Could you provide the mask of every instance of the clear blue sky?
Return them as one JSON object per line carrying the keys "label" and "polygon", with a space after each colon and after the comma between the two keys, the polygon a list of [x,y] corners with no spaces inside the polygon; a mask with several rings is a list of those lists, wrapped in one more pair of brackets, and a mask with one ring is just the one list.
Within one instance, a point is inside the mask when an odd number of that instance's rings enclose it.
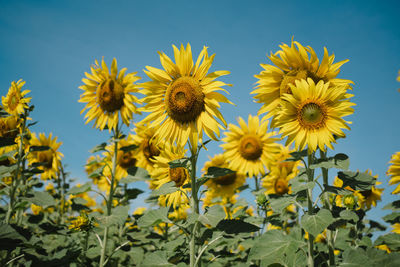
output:
{"label": "clear blue sky", "polygon": [[[89,155],[88,150],[107,139],[110,134],[91,128],[92,124],[86,125],[80,112],[84,105],[77,102],[82,91],[78,89],[85,72],[94,61],[103,57],[109,65],[113,57],[117,58],[119,67],[127,67],[129,72],[137,71],[144,81],[148,80],[142,70],[146,65],[160,67],[158,51],[163,51],[171,57],[173,53],[171,45],[190,42],[196,58],[204,44],[216,55],[212,69],[232,71],[223,81],[233,84],[229,98],[236,106],[224,105],[221,111],[229,123],[236,123],[236,117],[241,116],[247,118],[248,114],[256,114],[261,105],[254,103],[250,94],[256,81],[253,75],[261,71],[260,63],[270,63],[265,54],[279,50],[278,45],[283,42],[290,43],[292,37],[304,45],[311,45],[321,58],[324,46],[336,54],[336,61],[351,59],[343,67],[339,77],[355,81],[353,101],[357,104],[354,115],[347,117],[353,122],[351,131],[346,131],[348,138],[338,141],[335,152],[347,153],[351,159],[351,169],[358,170],[372,169],[386,188],[388,179],[385,175],[390,157],[393,153],[400,150],[400,121],[399,112],[400,94],[397,90],[400,86],[396,79],[400,66],[400,1],[135,1],[0,1],[0,94],[5,95],[12,81],[22,78],[27,81],[25,88],[31,90],[32,103],[37,107],[31,116],[40,122],[32,129],[37,132],[54,133],[63,143],[61,150],[72,177],[78,177],[81,182],[86,181],[84,165]],[[210,146],[209,152],[201,154],[199,166],[202,166],[207,154],[212,155],[221,151],[215,141]],[[390,193],[394,187],[384,192],[384,202],[377,207],[395,199]],[[383,212],[377,212],[369,215],[382,217]],[[138,121],[142,117],[134,117]]]}

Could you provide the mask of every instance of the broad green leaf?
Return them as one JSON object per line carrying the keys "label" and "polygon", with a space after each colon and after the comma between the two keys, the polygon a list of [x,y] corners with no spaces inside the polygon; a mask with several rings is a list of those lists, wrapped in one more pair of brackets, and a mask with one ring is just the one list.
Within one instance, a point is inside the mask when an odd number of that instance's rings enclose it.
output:
{"label": "broad green leaf", "polygon": [[181,167],[189,169],[191,163],[189,158],[184,158],[180,159],[174,160],[168,163],[170,168],[177,168]]}
{"label": "broad green leaf", "polygon": [[241,220],[235,220],[223,219],[225,220],[221,220],[217,225],[216,228],[229,234],[248,233],[257,231],[261,228],[253,224],[248,223]]}
{"label": "broad green leaf", "polygon": [[128,176],[120,180],[119,183],[124,183],[126,184],[135,182],[140,181],[144,181],[149,179],[150,178],[149,174],[145,169],[138,167],[131,167],[127,169],[128,175]]}
{"label": "broad green leaf", "polygon": [[14,165],[6,166],[0,166],[0,178],[4,177],[13,176],[14,171],[17,169],[17,164],[12,164]]}
{"label": "broad green leaf", "polygon": [[145,191],[135,188],[128,188],[126,191],[126,195],[128,199],[133,200],[131,199],[136,199],[138,195],[142,194]]}
{"label": "broad green leaf", "polygon": [[47,192],[38,191],[34,191],[32,197],[24,198],[28,201],[34,204],[39,206],[46,207],[55,205],[55,201],[53,197]]}
{"label": "broad green leaf", "polygon": [[393,202],[386,205],[385,206],[383,209],[388,209],[395,210],[397,210],[395,211],[400,210],[400,200],[397,200]]}
{"label": "broad green leaf", "polygon": [[11,150],[13,151],[10,151],[6,153],[0,155],[0,161],[3,161],[8,159],[9,158],[13,158],[16,152],[16,150]]}
{"label": "broad green leaf", "polygon": [[13,227],[8,224],[7,224],[0,222],[0,240],[3,239],[9,239],[26,241],[25,237],[18,233]]}
{"label": "broad green leaf", "polygon": [[231,174],[233,174],[236,172],[226,168],[225,168],[213,167],[213,166],[208,168],[207,173],[207,174],[203,176],[212,179]]}
{"label": "broad green leaf", "polygon": [[343,255],[343,259],[341,263],[338,265],[341,267],[368,267],[373,266],[370,261],[364,250],[360,248],[356,248],[358,249],[348,249],[344,251]]}
{"label": "broad green leaf", "polygon": [[123,152],[127,152],[137,149],[138,147],[137,145],[133,144],[134,145],[130,145],[119,148],[119,150],[122,150]]}
{"label": "broad green leaf", "polygon": [[367,255],[371,261],[373,265],[374,266],[383,267],[387,267],[400,266],[400,254],[395,252],[393,252],[389,254],[385,251],[374,248],[369,247],[366,251]]}
{"label": "broad green leaf", "polygon": [[129,206],[117,206],[112,210],[112,214],[108,216],[104,216],[97,218],[99,222],[100,222],[102,226],[121,225],[124,225],[125,221],[129,214]]}
{"label": "broad green leaf", "polygon": [[287,252],[291,250],[297,250],[298,244],[289,237],[279,230],[270,230],[258,238],[256,242],[249,252],[248,260],[263,260],[267,261],[271,264],[274,263],[281,263],[284,259]]}
{"label": "broad green leaf", "polygon": [[92,153],[95,153],[101,151],[105,151],[105,147],[107,146],[107,143],[103,142],[105,143],[102,143],[96,146],[88,152]]}
{"label": "broad green leaf", "polygon": [[8,146],[13,145],[15,144],[14,139],[15,138],[12,138],[0,137],[0,147]]}
{"label": "broad green leaf", "polygon": [[320,209],[317,214],[313,215],[304,214],[301,219],[301,224],[304,230],[311,234],[315,237],[319,234],[325,229],[332,223],[334,222],[334,219],[330,211],[326,209]]}
{"label": "broad green leaf", "polygon": [[350,162],[349,161],[349,157],[343,153],[339,153],[334,156],[335,157],[331,157],[324,159],[320,159],[315,162],[316,163],[310,165],[310,169],[323,168],[329,169],[330,168],[334,168],[338,169],[347,170],[349,167]]}
{"label": "broad green leaf", "polygon": [[173,193],[179,190],[178,186],[177,188],[175,182],[171,181],[171,182],[166,183],[162,185],[159,189],[154,190],[151,194],[152,197],[155,197],[159,196]]}
{"label": "broad green leaf", "polygon": [[83,193],[91,190],[91,183],[89,182],[86,183],[80,186],[75,186],[68,191],[68,194],[70,194],[74,195]]}
{"label": "broad green leaf", "polygon": [[372,186],[376,184],[376,178],[366,173],[354,172],[348,171],[344,171],[342,172],[338,172],[338,178],[342,180],[343,181],[343,185],[342,187],[344,188],[348,186],[355,190],[359,190],[363,191],[370,190]]}
{"label": "broad green leaf", "polygon": [[30,146],[29,149],[30,152],[41,151],[45,151],[50,150],[50,147],[48,146]]}
{"label": "broad green leaf", "polygon": [[205,214],[199,216],[198,220],[204,225],[211,225],[212,227],[216,227],[219,222],[224,219],[226,215],[224,209],[219,205],[214,205],[206,209],[206,211]]}
{"label": "broad green leaf", "polygon": [[270,199],[269,198],[270,205],[273,211],[280,213],[282,212],[282,210],[286,208],[290,205],[294,203],[295,203],[295,197],[290,195],[269,195]]}
{"label": "broad green leaf", "polygon": [[341,211],[340,214],[340,218],[350,221],[353,221],[355,224],[359,219],[359,218],[357,214],[350,210],[346,210],[348,209]]}
{"label": "broad green leaf", "polygon": [[289,154],[293,157],[289,159],[286,160],[291,161],[297,161],[302,159],[302,158],[307,156],[308,154],[307,149],[304,149],[304,150],[297,152],[293,152]]}
{"label": "broad green leaf", "polygon": [[325,192],[329,192],[339,195],[343,195],[352,194],[353,192],[349,190],[343,188],[327,185],[329,184],[324,184],[324,190]]}
{"label": "broad green leaf", "polygon": [[142,216],[138,219],[138,223],[139,227],[148,227],[156,225],[162,222],[169,222],[169,220],[167,216],[168,212],[168,208],[164,207],[160,207],[159,209],[146,211],[143,216]]}
{"label": "broad green leaf", "polygon": [[167,253],[164,251],[154,251],[156,252],[151,252],[151,254],[150,255],[146,254],[144,257],[144,259],[141,265],[143,267],[165,267],[174,266],[174,265],[168,262],[168,260]]}
{"label": "broad green leaf", "polygon": [[400,212],[392,212],[392,213],[387,215],[382,218],[385,222],[387,222],[391,224],[400,223]]}
{"label": "broad green leaf", "polygon": [[392,250],[396,250],[400,249],[400,234],[394,233],[388,233],[390,234],[383,235],[378,237],[374,244],[375,246],[378,245],[385,244]]}

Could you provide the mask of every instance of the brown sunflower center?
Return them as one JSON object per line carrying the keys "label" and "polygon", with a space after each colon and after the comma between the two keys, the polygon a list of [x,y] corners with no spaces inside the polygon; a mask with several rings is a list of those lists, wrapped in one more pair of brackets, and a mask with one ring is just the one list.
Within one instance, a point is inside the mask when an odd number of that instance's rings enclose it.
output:
{"label": "brown sunflower center", "polygon": [[37,158],[39,163],[44,163],[43,167],[47,169],[48,169],[52,168],[53,158],[53,154],[50,150],[48,151],[39,152]]}
{"label": "brown sunflower center", "polygon": [[169,168],[169,174],[170,180],[175,182],[176,186],[177,187],[181,187],[184,183],[188,177],[187,170],[183,167],[179,167],[175,168]]}
{"label": "brown sunflower center", "polygon": [[366,199],[371,196],[372,192],[371,188],[370,190],[362,191],[361,192],[361,193]]}
{"label": "brown sunflower center", "polygon": [[220,176],[212,180],[216,183],[216,184],[224,186],[228,186],[234,184],[236,179],[236,172],[221,176]]}
{"label": "brown sunflower center", "polygon": [[262,154],[262,144],[258,137],[252,135],[248,135],[243,137],[240,141],[239,148],[239,152],[243,158],[247,159],[248,160],[255,160],[259,159]]}
{"label": "brown sunflower center", "polygon": [[204,94],[200,85],[198,81],[197,81],[192,77],[184,76],[186,77],[181,77],[174,81],[168,86],[165,97],[165,101],[167,108],[168,115],[174,120],[178,122],[184,123],[194,121],[200,114],[204,109]]}
{"label": "brown sunflower center", "polygon": [[157,147],[157,146],[152,143],[154,142],[151,142],[151,139],[146,139],[143,146],[143,153],[145,156],[147,160],[154,159],[155,156],[159,156],[160,155],[160,151]]}
{"label": "brown sunflower center", "polygon": [[289,192],[289,189],[287,181],[283,179],[277,179],[275,182],[274,187],[276,194],[282,195]]}
{"label": "brown sunflower center", "polygon": [[280,94],[281,96],[286,93],[292,94],[291,93],[290,84],[291,84],[295,85],[295,81],[298,80],[305,79],[308,77],[307,72],[306,70],[293,70],[284,75],[280,85]]}
{"label": "brown sunflower center", "polygon": [[107,79],[100,84],[97,89],[97,94],[98,102],[102,110],[109,112],[113,112],[120,109],[123,105],[124,95],[124,90],[121,84],[113,79]]}
{"label": "brown sunflower center", "polygon": [[15,110],[17,107],[19,102],[19,98],[16,93],[17,92],[12,92],[10,96],[9,95],[8,104],[8,108],[11,110]]}
{"label": "brown sunflower center", "polygon": [[124,168],[125,169],[129,169],[127,168],[135,166],[136,160],[131,151],[127,151],[129,152],[124,152],[120,155],[118,163],[120,167]]}
{"label": "brown sunflower center", "polygon": [[302,126],[311,129],[317,129],[324,125],[326,114],[322,106],[321,106],[316,103],[309,103],[302,106],[298,114],[300,123]]}

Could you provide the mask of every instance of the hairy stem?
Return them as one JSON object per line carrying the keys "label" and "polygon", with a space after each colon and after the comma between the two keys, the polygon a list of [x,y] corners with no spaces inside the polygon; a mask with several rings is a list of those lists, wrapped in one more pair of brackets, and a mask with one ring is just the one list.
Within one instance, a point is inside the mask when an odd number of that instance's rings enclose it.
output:
{"label": "hairy stem", "polygon": [[[313,249],[314,236],[310,233],[308,233],[308,265],[309,267],[313,267],[314,265],[314,247]],[[314,170],[310,169],[309,166],[313,163],[314,157],[314,153],[308,153],[308,165],[306,166],[308,178],[308,182],[312,182],[314,178]],[[308,214],[309,215],[313,215],[314,213],[313,209],[312,196],[312,189],[307,189],[307,194]]]}
{"label": "hairy stem", "polygon": [[[197,161],[198,151],[194,152],[193,149],[190,149],[192,154],[190,160],[191,158],[191,172],[190,176],[191,180],[192,200],[191,206],[192,210],[195,214],[199,215],[199,210],[198,189],[196,183],[196,165]],[[197,266],[196,257],[196,239],[199,225],[197,220],[194,225],[193,230],[191,234],[190,245],[190,267],[193,267]],[[190,144],[193,146],[197,146],[197,144]],[[198,262],[200,262],[200,259],[198,259]]]}

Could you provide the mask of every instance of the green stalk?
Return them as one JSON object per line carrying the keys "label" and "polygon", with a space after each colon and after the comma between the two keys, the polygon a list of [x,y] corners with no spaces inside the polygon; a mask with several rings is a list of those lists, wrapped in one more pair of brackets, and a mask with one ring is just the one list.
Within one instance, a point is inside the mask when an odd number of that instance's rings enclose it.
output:
{"label": "green stalk", "polygon": [[10,192],[10,198],[7,212],[5,220],[5,222],[7,225],[10,221],[11,216],[14,211],[15,201],[16,201],[15,196],[19,183],[19,179],[20,170],[23,154],[23,142],[26,126],[26,122],[27,110],[25,110],[23,122],[20,137],[19,148],[18,152],[17,167],[14,178],[12,181],[12,184]]}
{"label": "green stalk", "polygon": [[[117,140],[119,136],[118,126],[117,126],[115,131],[114,132],[114,139],[113,137],[114,145],[114,155],[112,161],[112,165],[111,182],[110,186],[109,197],[107,203],[107,216],[110,216],[112,212],[112,207],[114,188],[115,176],[117,161],[118,146],[118,142]],[[105,263],[105,257],[107,241],[108,237],[109,227],[105,226],[101,252],[99,267],[103,267]]]}
{"label": "green stalk", "polygon": [[[333,234],[331,230],[327,229],[327,235],[329,254],[329,266],[335,266],[334,244]],[[332,209],[332,206],[329,200],[329,196],[328,192],[324,192],[324,207],[330,210]],[[328,184],[328,169],[322,167],[321,170],[322,170],[323,182],[324,184]],[[326,158],[326,153],[321,150],[320,151],[320,155],[321,159],[325,160]]]}
{"label": "green stalk", "polygon": [[[191,147],[191,176],[191,180],[192,200],[191,207],[193,212],[198,215],[199,215],[199,202],[197,193],[198,189],[196,183],[196,166],[198,154],[198,150],[196,153],[193,153],[193,147]],[[193,230],[191,234],[190,245],[190,267],[195,267],[196,265],[196,240],[198,228],[199,225],[197,220],[194,225]],[[196,146],[198,145],[196,144],[191,144]],[[200,260],[197,261],[200,262]]]}
{"label": "green stalk", "polygon": [[[314,267],[314,247],[313,249],[314,236],[310,233],[308,233],[308,266],[310,267]],[[310,169],[309,167],[313,162],[315,152],[311,153],[308,153],[308,164],[306,167],[308,178],[308,182],[312,182],[314,178],[314,170]],[[307,189],[307,193],[308,215],[313,215],[313,206],[312,199],[312,189]]]}

